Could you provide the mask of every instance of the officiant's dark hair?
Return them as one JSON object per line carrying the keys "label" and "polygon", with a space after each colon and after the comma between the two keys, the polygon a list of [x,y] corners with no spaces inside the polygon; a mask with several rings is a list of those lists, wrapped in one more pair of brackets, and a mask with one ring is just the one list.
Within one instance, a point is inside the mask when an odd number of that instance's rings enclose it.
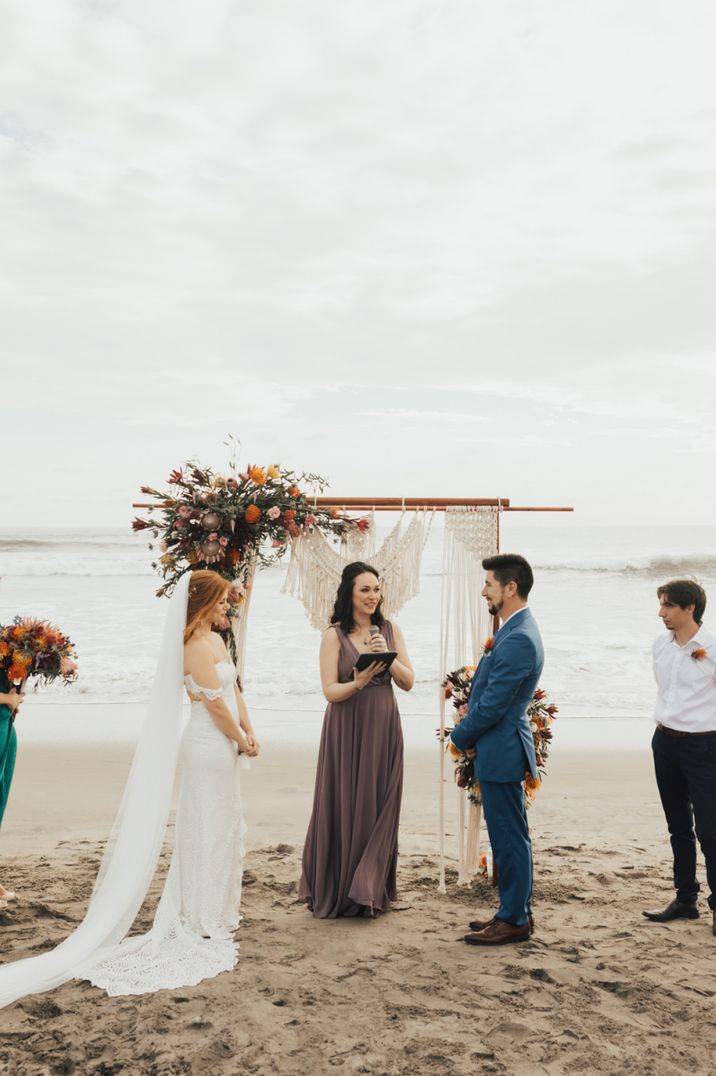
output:
{"label": "officiant's dark hair", "polygon": [[523,556],[516,554],[500,554],[483,559],[482,566],[485,571],[490,570],[503,588],[510,582],[516,582],[517,592],[520,598],[527,599],[535,581],[530,564]]}
{"label": "officiant's dark hair", "polygon": [[692,580],[673,580],[657,588],[657,597],[663,598],[685,610],[690,605],[694,606],[693,618],[697,624],[701,625],[706,605],[706,595],[704,589],[696,582]]}
{"label": "officiant's dark hair", "polygon": [[[367,572],[371,573],[379,580],[379,573],[374,567],[363,562],[353,562],[345,566],[338,589],[331,620],[332,625],[338,623],[343,631],[348,633],[356,627],[353,618],[353,602],[352,598],[355,579],[360,575]],[[371,618],[371,623],[381,628],[386,621],[382,613],[382,596]]]}

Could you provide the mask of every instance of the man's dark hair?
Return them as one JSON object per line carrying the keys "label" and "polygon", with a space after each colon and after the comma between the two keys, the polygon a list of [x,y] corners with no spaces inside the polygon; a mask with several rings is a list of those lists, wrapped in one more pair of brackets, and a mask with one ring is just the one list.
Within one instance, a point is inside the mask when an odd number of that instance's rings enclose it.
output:
{"label": "man's dark hair", "polygon": [[482,566],[485,571],[491,570],[502,587],[506,586],[508,582],[515,582],[517,586],[517,592],[520,598],[527,599],[534,582],[533,572],[529,563],[524,557],[518,554],[500,554],[483,559]]}
{"label": "man's dark hair", "polygon": [[697,582],[690,580],[673,580],[658,587],[656,593],[659,598],[663,598],[685,610],[690,605],[694,606],[693,617],[697,624],[701,625],[706,605],[706,595],[704,589]]}

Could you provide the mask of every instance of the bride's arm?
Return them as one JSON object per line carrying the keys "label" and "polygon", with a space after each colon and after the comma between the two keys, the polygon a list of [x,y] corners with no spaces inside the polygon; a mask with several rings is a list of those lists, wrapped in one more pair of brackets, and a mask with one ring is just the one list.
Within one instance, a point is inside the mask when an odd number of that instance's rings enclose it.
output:
{"label": "bride's arm", "polygon": [[246,703],[240,690],[236,682],[234,686],[235,695],[240,721],[240,726],[246,736],[247,741],[250,747],[254,749],[254,753],[257,754],[260,746],[258,740],[256,739]]}
{"label": "bride's arm", "polygon": [[237,743],[240,751],[249,753],[250,749],[247,739],[233,717],[221,693],[221,685],[215,666],[211,649],[202,645],[198,647],[186,648],[185,667],[198,694],[189,693],[194,701],[201,701],[209,713],[218,729],[230,739]]}

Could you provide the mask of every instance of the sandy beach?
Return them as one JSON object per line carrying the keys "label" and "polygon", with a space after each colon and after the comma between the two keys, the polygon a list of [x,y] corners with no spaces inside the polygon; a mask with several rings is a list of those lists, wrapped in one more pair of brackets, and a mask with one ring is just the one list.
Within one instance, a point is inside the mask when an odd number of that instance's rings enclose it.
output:
{"label": "sandy beach", "polygon": [[[392,1074],[499,1073],[707,1073],[715,1045],[713,960],[716,947],[704,901],[700,921],[657,926],[643,921],[640,910],[670,899],[669,853],[647,750],[621,751],[610,756],[572,746],[554,752],[547,781],[531,814],[536,864],[535,936],[529,943],[486,952],[466,947],[460,940],[472,915],[494,907],[495,892],[484,878],[468,889],[457,887],[451,841],[447,896],[437,893],[435,754],[409,751],[401,834],[400,899],[392,911],[375,921],[315,921],[296,900],[300,848],[310,810],[314,750],[273,746],[244,778],[244,802],[250,833],[238,969],[195,987],[137,998],[111,999],[84,982],[71,982],[46,995],[27,998],[0,1012],[0,1073],[44,1074],[319,1073],[336,1071]],[[127,745],[71,747],[24,745],[2,840],[2,878],[18,888],[21,900],[0,914],[3,960],[43,951],[61,940],[82,917],[101,850],[99,842],[113,814],[131,753]],[[162,882],[166,854],[136,927],[147,929]]]}

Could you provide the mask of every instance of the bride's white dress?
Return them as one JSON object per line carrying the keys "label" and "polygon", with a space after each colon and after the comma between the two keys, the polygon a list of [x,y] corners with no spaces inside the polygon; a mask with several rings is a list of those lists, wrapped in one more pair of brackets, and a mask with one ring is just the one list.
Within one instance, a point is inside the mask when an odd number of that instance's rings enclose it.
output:
{"label": "bride's white dress", "polygon": [[[139,994],[194,984],[234,967],[238,959],[238,946],[231,934],[239,925],[245,825],[242,818],[239,773],[249,762],[237,754],[236,744],[227,738],[216,726],[202,701],[192,701],[191,715],[181,741],[182,780],[177,808],[174,850],[164,888],[151,931],[145,935],[126,938],[111,949],[100,954],[100,961],[82,969],[82,976],[112,995]],[[199,686],[188,676],[184,679],[189,693],[213,699],[222,696],[238,724],[239,719],[234,690],[236,671],[231,661],[222,661],[215,666],[221,686],[215,690]]]}

